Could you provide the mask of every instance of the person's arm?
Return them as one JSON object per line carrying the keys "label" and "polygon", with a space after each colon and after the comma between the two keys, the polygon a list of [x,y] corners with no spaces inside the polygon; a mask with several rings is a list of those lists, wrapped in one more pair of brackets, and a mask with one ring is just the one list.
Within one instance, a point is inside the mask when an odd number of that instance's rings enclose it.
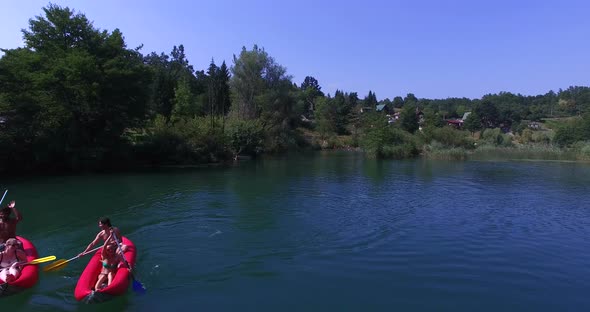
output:
{"label": "person's arm", "polygon": [[25,261],[25,263],[27,259],[26,257],[26,253],[22,250],[19,249],[17,252],[17,259],[20,261]]}
{"label": "person's arm", "polygon": [[24,251],[19,249],[16,254],[17,262],[16,262],[11,266],[21,266],[27,263],[26,254]]}
{"label": "person's arm", "polygon": [[124,258],[121,254],[117,254],[118,260],[119,262],[117,267],[120,268],[126,268],[130,270],[131,270],[128,264],[125,260]]}
{"label": "person's arm", "polygon": [[94,246],[97,244],[100,239],[100,231],[95,238],[86,248],[83,252],[78,255],[82,255],[84,254]]}
{"label": "person's arm", "polygon": [[104,244],[101,250],[101,261],[105,261],[103,260],[107,259],[106,250],[106,246],[108,245]]}
{"label": "person's arm", "polygon": [[116,236],[116,240],[115,237],[111,237],[112,241],[117,245],[117,253],[123,255],[122,245],[123,243],[121,234],[119,229],[118,228],[114,228],[112,231],[112,235],[110,236]]}
{"label": "person's arm", "polygon": [[8,206],[14,213],[16,218],[15,219],[15,223],[17,223],[21,221],[22,219],[22,214],[16,209],[15,205],[15,201],[11,201]]}

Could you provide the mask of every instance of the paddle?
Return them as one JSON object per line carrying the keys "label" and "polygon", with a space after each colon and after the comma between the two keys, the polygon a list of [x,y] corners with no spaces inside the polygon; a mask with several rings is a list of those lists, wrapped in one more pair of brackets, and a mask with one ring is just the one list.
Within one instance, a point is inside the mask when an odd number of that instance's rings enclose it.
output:
{"label": "paddle", "polygon": [[5,190],[5,192],[3,196],[2,195],[2,199],[0,199],[0,206],[7,193],[7,190]]}
{"label": "paddle", "polygon": [[[6,188],[5,192],[0,200],[0,206],[2,202],[6,195],[8,190]],[[4,249],[4,243],[0,243],[0,251],[3,251]]]}
{"label": "paddle", "polygon": [[46,272],[60,269],[66,266],[69,262],[87,254],[94,252],[103,247],[99,246],[81,255],[78,255],[72,258],[67,260],[65,259],[60,259],[47,266],[43,268],[43,271]]}
{"label": "paddle", "polygon": [[[21,266],[26,265],[30,265],[42,263],[52,261],[56,259],[56,256],[52,255],[53,256],[48,256],[40,258],[38,258],[28,262],[19,263],[18,265]],[[4,285],[9,283],[5,282],[3,283],[1,283],[0,286],[4,286]]]}
{"label": "paddle", "polygon": [[56,259],[56,256],[52,255],[53,256],[48,256],[40,258],[35,259],[31,261],[23,263],[22,265],[37,264],[52,261]]}
{"label": "paddle", "polygon": [[140,294],[144,294],[146,293],[146,289],[143,284],[136,279],[133,272],[133,269],[126,259],[126,258],[122,249],[122,247],[118,239],[113,231],[112,235],[116,242],[118,246],[124,261],[128,267],[132,278],[132,288],[136,293]]}

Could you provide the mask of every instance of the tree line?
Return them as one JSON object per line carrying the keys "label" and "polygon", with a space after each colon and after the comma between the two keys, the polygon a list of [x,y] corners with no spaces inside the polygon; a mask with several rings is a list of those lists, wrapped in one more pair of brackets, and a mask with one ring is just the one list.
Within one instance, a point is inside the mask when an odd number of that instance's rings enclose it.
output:
{"label": "tree line", "polygon": [[[24,47],[1,50],[4,54],[0,59],[0,144],[0,170],[9,171],[34,170],[79,170],[151,165],[204,163],[226,161],[241,155],[283,152],[310,146],[300,129],[307,128],[324,140],[339,135],[353,135],[355,145],[362,145],[384,134],[374,133],[374,125],[384,126],[382,116],[361,113],[361,108],[383,105],[402,110],[402,124],[394,126],[396,135],[385,135],[383,140],[404,140],[418,129],[416,111],[422,111],[430,125],[442,128],[444,119],[459,116],[468,111],[473,111],[472,128],[511,127],[522,120],[536,120],[550,116],[578,116],[590,111],[590,88],[576,86],[538,96],[525,96],[508,93],[490,94],[475,100],[465,98],[419,99],[412,94],[379,101],[373,91],[361,100],[356,92],[336,91],[334,95],[324,94],[318,81],[309,75],[299,86],[282,66],[262,48],[255,45],[250,49],[243,47],[228,66],[225,61],[218,65],[213,58],[207,69],[194,69],[187,58],[182,44],[173,47],[169,54],[152,52],[144,55],[141,47],[128,48],[120,30],[107,31],[95,28],[85,15],[65,7],[51,4],[43,9],[44,15],[29,19],[29,27],[23,31]],[[585,139],[583,125],[564,140],[563,145]],[[415,153],[402,152],[407,157]]]}

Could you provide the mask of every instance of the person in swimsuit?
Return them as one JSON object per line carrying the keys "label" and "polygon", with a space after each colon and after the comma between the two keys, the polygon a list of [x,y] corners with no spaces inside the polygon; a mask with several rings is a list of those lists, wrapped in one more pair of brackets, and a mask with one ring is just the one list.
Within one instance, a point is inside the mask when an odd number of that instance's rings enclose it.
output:
{"label": "person in swimsuit", "polygon": [[[16,225],[22,220],[22,216],[20,212],[15,208],[15,201],[11,201],[8,205],[0,210],[0,251],[4,250],[5,246],[4,244],[8,239],[12,238],[16,238]],[[15,218],[10,218],[12,211],[15,215]],[[17,241],[20,247],[20,241]]]}
{"label": "person in swimsuit", "polygon": [[104,241],[104,245],[113,245],[117,246],[116,240],[112,236],[111,234],[115,234],[121,245],[122,252],[126,252],[127,248],[128,247],[121,242],[122,237],[118,228],[112,226],[109,218],[104,217],[99,219],[98,225],[101,230],[96,236],[94,240],[88,245],[84,251],[79,254],[79,256],[83,256],[87,252],[92,249],[95,245],[99,243],[100,239]]}
{"label": "person in swimsuit", "polygon": [[116,252],[117,248],[116,245],[110,244],[105,244],[102,249],[102,256],[101,260],[102,268],[100,272],[96,283],[94,289],[97,290],[101,289],[110,285],[118,269],[123,263],[121,260],[121,256]]}
{"label": "person in swimsuit", "polygon": [[20,267],[22,263],[26,261],[26,255],[23,250],[18,248],[19,247],[19,243],[15,238],[11,238],[6,241],[6,249],[0,253],[0,279],[4,282],[9,283],[17,279],[20,275]]}

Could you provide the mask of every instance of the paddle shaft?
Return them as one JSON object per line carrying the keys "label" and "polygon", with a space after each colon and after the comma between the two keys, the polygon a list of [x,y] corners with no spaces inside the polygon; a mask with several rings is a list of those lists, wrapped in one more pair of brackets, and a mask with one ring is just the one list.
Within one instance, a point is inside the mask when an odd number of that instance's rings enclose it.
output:
{"label": "paddle shaft", "polygon": [[127,266],[128,266],[131,277],[133,282],[132,284],[132,288],[135,292],[140,294],[144,294],[146,290],[143,284],[138,280],[137,279],[133,271],[133,269],[127,260],[122,249],[122,246],[118,239],[116,235],[113,230],[112,235],[116,242],[119,247],[122,257]]}
{"label": "paddle shaft", "polygon": [[68,262],[76,259],[87,254],[94,252],[102,248],[103,248],[103,246],[99,246],[95,248],[82,254],[83,255],[78,255],[70,259],[66,260],[66,262]]}
{"label": "paddle shaft", "polygon": [[72,258],[67,260],[63,259],[60,259],[53,263],[47,266],[42,270],[45,272],[50,271],[64,266],[69,262],[87,254],[94,252],[98,250],[104,246],[99,246],[91,250],[86,252],[80,255],[78,255]]}
{"label": "paddle shaft", "polygon": [[0,199],[0,206],[7,193],[7,190],[5,190],[5,192],[3,196],[2,195],[2,199]]}
{"label": "paddle shaft", "polygon": [[113,230],[113,232],[112,235],[116,242],[119,249],[121,253],[121,255],[124,261],[130,270],[131,272],[132,268],[131,265],[129,263],[126,258],[122,249],[122,246],[118,239],[116,235]]}

